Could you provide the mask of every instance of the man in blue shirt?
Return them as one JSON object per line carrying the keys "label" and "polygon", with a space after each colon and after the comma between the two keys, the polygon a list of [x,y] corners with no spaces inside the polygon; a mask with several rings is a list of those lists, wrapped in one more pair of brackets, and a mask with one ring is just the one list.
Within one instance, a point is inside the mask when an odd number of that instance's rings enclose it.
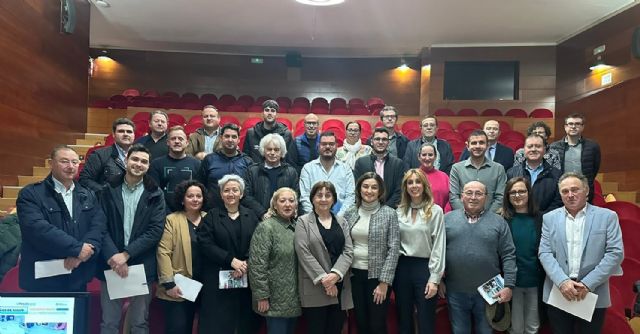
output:
{"label": "man in blue shirt", "polygon": [[298,159],[300,166],[318,158],[319,130],[320,123],[317,115],[311,113],[305,116],[304,119],[305,132],[301,135],[295,138],[295,140],[298,152]]}

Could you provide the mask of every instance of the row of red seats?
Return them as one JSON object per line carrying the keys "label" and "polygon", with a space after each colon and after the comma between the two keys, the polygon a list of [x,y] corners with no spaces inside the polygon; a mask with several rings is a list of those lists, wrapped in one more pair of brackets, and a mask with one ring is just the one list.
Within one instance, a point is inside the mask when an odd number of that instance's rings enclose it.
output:
{"label": "row of red seats", "polygon": [[503,113],[501,110],[493,108],[486,109],[480,112],[472,108],[466,108],[462,109],[457,112],[447,108],[440,108],[433,113],[437,116],[468,116],[466,117],[480,116],[495,117],[506,116],[518,118],[525,118],[529,117],[534,118],[553,118],[553,113],[550,109],[540,108],[533,110],[529,115],[525,110],[517,108],[511,109]]}

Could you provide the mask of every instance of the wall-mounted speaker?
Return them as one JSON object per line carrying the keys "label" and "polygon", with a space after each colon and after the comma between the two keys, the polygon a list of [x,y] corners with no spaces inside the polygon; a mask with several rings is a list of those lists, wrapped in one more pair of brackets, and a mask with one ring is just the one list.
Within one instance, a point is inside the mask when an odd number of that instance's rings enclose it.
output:
{"label": "wall-mounted speaker", "polygon": [[71,34],[74,32],[76,23],[76,10],[74,0],[61,0],[60,21],[60,33]]}
{"label": "wall-mounted speaker", "polygon": [[637,27],[634,31],[632,37],[631,45],[631,49],[632,53],[636,59],[640,59],[640,27]]}

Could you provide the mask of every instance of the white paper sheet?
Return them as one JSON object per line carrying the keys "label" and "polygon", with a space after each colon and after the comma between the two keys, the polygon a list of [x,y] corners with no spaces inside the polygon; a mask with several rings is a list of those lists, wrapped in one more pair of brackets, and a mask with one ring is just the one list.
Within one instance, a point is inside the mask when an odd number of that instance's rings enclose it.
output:
{"label": "white paper sheet", "polygon": [[565,311],[566,312],[590,322],[593,314],[598,297],[595,293],[588,292],[585,298],[581,301],[569,301],[563,296],[558,287],[553,284],[548,301],[548,304]]}
{"label": "white paper sheet", "polygon": [[182,293],[182,297],[190,301],[195,302],[196,299],[203,285],[202,283],[184,276],[181,274],[176,274],[174,277],[174,282],[180,289]]}
{"label": "white paper sheet", "polygon": [[121,278],[114,270],[105,270],[104,272],[106,280],[108,293],[111,300],[141,295],[149,294],[149,289],[146,280],[146,276],[143,264],[130,266],[128,268],[128,276],[125,278]]}
{"label": "white paper sheet", "polygon": [[38,261],[34,262],[34,267],[35,279],[37,279],[61,275],[70,274],[73,270],[69,270],[64,267],[64,259],[54,259],[56,260]]}

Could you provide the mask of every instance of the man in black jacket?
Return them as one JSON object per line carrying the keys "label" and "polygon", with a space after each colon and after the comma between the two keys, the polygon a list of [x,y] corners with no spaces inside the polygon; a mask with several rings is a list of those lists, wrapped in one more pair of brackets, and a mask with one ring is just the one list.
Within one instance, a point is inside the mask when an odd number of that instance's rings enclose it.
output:
{"label": "man in black jacket", "polygon": [[532,184],[532,195],[542,214],[560,207],[563,205],[558,188],[558,183],[561,173],[559,169],[553,167],[544,159],[545,151],[545,145],[544,140],[540,135],[533,134],[525,139],[524,153],[525,161],[515,165],[507,171],[507,179],[520,176],[526,178]]}
{"label": "man in black jacket", "polygon": [[257,123],[254,127],[247,130],[243,148],[243,152],[249,156],[255,163],[261,163],[264,161],[259,151],[259,144],[261,139],[266,135],[270,133],[276,133],[282,136],[287,146],[287,152],[286,161],[298,170],[302,167],[298,160],[298,156],[297,147],[290,130],[284,124],[277,122],[277,113],[279,109],[278,103],[273,100],[268,100],[263,103],[263,121]]}
{"label": "man in black jacket", "polygon": [[[107,220],[107,233],[104,238],[102,253],[103,265],[98,271],[98,278],[103,281],[101,285],[101,301],[102,313],[101,334],[117,334],[120,328],[122,300],[111,300],[105,283],[104,270],[112,270],[122,277],[128,276],[129,266],[143,264],[148,284],[157,280],[157,272],[156,251],[163,232],[165,220],[165,204],[163,192],[150,177],[146,176],[149,166],[150,155],[148,149],[139,144],[135,144],[128,151],[126,161],[126,175],[112,177],[99,195]],[[148,333],[148,317],[149,305],[152,297],[150,292],[145,295],[131,297],[128,310],[130,333]]]}
{"label": "man in black jacket", "polygon": [[597,142],[582,137],[585,124],[585,116],[578,113],[573,113],[565,118],[564,129],[567,135],[560,140],[555,142],[550,145],[550,150],[555,150],[559,158],[562,169],[562,174],[569,172],[574,172],[582,174],[587,178],[589,186],[589,192],[588,197],[589,203],[592,203],[594,194],[594,180],[599,171],[601,159],[601,153],[600,148]]}
{"label": "man in black jacket", "polygon": [[418,159],[418,155],[423,144],[428,143],[433,144],[437,151],[437,157],[434,163],[435,168],[442,171],[448,175],[455,158],[449,144],[446,140],[436,138],[436,134],[438,129],[438,122],[435,116],[430,115],[424,118],[421,122],[421,137],[411,141],[408,143],[403,160],[407,162],[409,168],[419,168],[421,163]]}
{"label": "man in black jacket", "polygon": [[[380,119],[384,128],[386,129],[389,136],[389,141],[387,150],[389,154],[398,158],[403,159],[409,142],[408,138],[402,134],[396,131],[395,127],[398,120],[398,112],[395,107],[388,105],[383,108],[380,112]],[[372,138],[368,138],[367,145],[373,147]]]}
{"label": "man in black jacket", "polygon": [[371,155],[361,157],[356,161],[353,173],[356,181],[366,172],[374,172],[383,178],[385,195],[385,204],[393,208],[397,208],[401,198],[401,185],[404,174],[408,168],[404,162],[388,152],[389,140],[389,131],[385,128],[375,128],[372,138],[373,152]]}
{"label": "man in black jacket", "polygon": [[79,176],[79,183],[84,186],[95,192],[99,192],[110,177],[117,175],[122,175],[125,171],[125,165],[124,163],[127,151],[134,141],[135,137],[135,126],[133,122],[126,118],[117,118],[112,125],[112,130],[115,143],[108,147],[101,148],[92,153],[85,163],[85,165]]}

